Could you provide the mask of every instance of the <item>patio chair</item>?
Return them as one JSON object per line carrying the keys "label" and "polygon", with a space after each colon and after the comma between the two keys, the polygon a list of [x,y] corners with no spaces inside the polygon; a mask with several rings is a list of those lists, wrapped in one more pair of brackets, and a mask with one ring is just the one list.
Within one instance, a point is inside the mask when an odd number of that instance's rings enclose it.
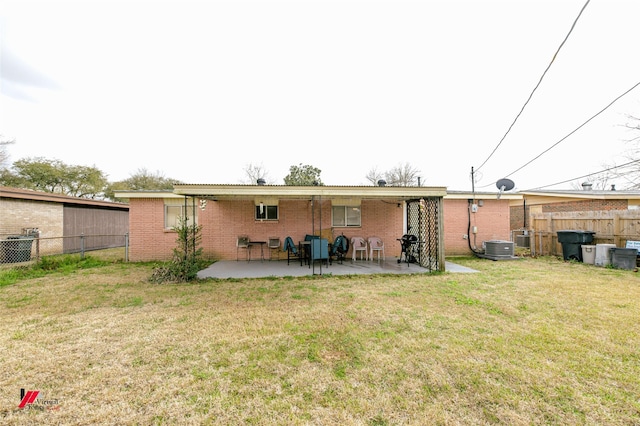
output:
{"label": "patio chair", "polygon": [[302,267],[302,258],[303,260],[302,254],[298,249],[290,236],[286,236],[282,250],[287,252],[287,263],[289,266],[291,260],[300,260]]}
{"label": "patio chair", "polygon": [[240,235],[242,236],[238,236],[236,245],[237,249],[237,260],[236,258],[237,262],[239,258],[239,252],[241,249],[245,249],[246,253],[246,260],[249,261],[250,259],[250,250],[249,237],[246,235]]}
{"label": "patio chair", "polygon": [[278,261],[280,258],[280,238],[278,237],[270,237],[269,236],[267,245],[270,253],[269,258],[269,260],[272,260],[274,251],[275,251]]}
{"label": "patio chair", "polygon": [[335,240],[331,247],[330,253],[330,257],[335,257],[337,261],[341,264],[346,257],[346,255],[349,249],[349,240],[343,235],[339,235]]}
{"label": "patio chair", "polygon": [[311,263],[317,260],[321,262],[325,262],[328,267],[330,263],[330,259],[328,247],[328,240],[324,238],[315,238],[310,240],[311,244],[310,243],[309,262],[309,267],[311,267]]}
{"label": "patio chair", "polygon": [[373,261],[374,252],[377,252],[378,256],[378,261],[382,260],[381,259],[380,255],[382,254],[382,258],[383,262],[385,257],[384,247],[384,243],[381,238],[373,236],[375,237],[371,237],[367,240],[369,247],[370,253],[369,260]]}
{"label": "patio chair", "polygon": [[364,260],[368,260],[368,252],[367,243],[365,239],[361,237],[351,237],[352,255],[352,261],[355,261],[357,256],[357,252],[360,252],[360,256],[361,260],[364,253]]}

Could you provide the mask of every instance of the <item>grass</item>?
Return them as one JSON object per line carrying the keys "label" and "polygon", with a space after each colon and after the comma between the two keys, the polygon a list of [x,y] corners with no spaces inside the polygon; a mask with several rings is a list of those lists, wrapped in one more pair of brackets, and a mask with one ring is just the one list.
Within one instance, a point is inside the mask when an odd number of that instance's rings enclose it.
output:
{"label": "grass", "polygon": [[[85,268],[66,266],[43,271],[25,272],[0,288],[0,424],[341,424],[386,425],[409,424],[461,425],[476,424],[592,424],[627,425],[640,423],[640,278],[636,273],[544,258],[502,262],[459,257],[451,260],[481,271],[476,274],[323,277],[202,281],[178,285],[148,283],[153,265],[90,261]],[[41,391],[45,399],[57,400],[56,410],[18,410],[20,388]],[[0,270],[0,280],[11,273]]]}

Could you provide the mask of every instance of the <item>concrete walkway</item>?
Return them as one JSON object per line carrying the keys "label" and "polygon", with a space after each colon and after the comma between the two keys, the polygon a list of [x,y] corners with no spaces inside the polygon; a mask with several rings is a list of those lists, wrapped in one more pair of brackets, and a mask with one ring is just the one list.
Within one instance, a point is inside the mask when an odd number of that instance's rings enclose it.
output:
{"label": "concrete walkway", "polygon": [[[358,260],[354,262],[350,259],[345,260],[342,264],[335,262],[329,266],[316,262],[313,266],[305,265],[301,266],[299,261],[293,261],[288,265],[286,260],[253,260],[249,262],[244,260],[234,261],[219,261],[198,273],[198,278],[254,278],[315,275],[347,275],[370,274],[407,274],[430,273],[427,269],[416,264],[398,263],[396,258],[388,258],[383,261],[368,261]],[[447,272],[456,273],[473,273],[478,271],[449,262],[445,262],[445,268]]]}

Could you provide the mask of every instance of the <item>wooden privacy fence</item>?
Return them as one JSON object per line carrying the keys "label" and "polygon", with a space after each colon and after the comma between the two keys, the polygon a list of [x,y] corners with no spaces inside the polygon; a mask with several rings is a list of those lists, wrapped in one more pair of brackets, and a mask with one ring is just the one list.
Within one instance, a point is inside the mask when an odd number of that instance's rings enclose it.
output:
{"label": "wooden privacy fence", "polygon": [[575,212],[538,213],[533,213],[530,217],[530,243],[531,253],[537,255],[562,255],[562,245],[558,243],[557,232],[564,230],[579,230],[595,232],[592,244],[614,244],[618,247],[625,247],[627,240],[640,241],[640,210],[614,210],[612,211]]}

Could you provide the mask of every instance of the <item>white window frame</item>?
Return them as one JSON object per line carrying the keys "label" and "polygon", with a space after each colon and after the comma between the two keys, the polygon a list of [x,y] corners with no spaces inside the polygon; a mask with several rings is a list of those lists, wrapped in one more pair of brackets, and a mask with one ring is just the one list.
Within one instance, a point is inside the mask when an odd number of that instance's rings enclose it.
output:
{"label": "white window frame", "polygon": [[[332,227],[361,227],[362,217],[362,211],[360,205],[332,205]],[[357,210],[357,218],[353,216],[351,217],[348,215],[349,211],[353,212]],[[338,224],[336,221],[337,219],[342,219]]]}
{"label": "white window frame", "polygon": [[[258,205],[255,206],[255,220],[260,221],[277,221],[279,217],[279,205],[263,205],[262,206]],[[269,212],[273,212],[273,209],[275,209],[275,217],[268,216]],[[260,217],[260,208],[263,208],[264,213],[264,217]]]}
{"label": "white window frame", "polygon": [[[185,217],[185,204],[178,204],[166,203],[164,206],[164,226],[165,230],[173,230],[178,224],[178,218]],[[192,210],[192,206],[188,205],[190,206],[186,206],[186,215],[187,219],[191,220]],[[195,221],[196,225],[198,221],[196,213]],[[177,212],[170,212],[176,210],[177,208]]]}

